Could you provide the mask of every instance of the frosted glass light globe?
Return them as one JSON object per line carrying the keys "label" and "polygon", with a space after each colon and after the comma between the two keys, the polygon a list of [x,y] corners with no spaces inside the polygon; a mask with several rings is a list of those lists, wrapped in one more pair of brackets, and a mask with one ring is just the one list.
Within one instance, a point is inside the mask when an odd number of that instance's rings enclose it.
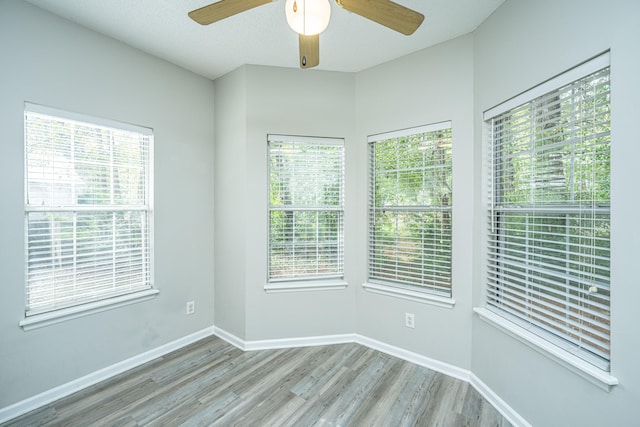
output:
{"label": "frosted glass light globe", "polygon": [[329,0],[286,0],[285,7],[286,18],[289,25],[295,32],[305,35],[315,35],[320,33],[325,30],[329,22],[331,10]]}

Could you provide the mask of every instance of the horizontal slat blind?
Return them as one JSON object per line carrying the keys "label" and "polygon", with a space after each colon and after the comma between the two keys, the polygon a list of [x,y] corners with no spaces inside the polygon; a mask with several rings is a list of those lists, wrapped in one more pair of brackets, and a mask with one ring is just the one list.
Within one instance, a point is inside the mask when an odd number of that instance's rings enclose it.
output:
{"label": "horizontal slat blind", "polygon": [[343,277],[344,251],[343,233],[344,179],[344,143],[343,139],[297,137],[274,135],[268,135],[270,185],[269,222],[269,281],[334,278]]}
{"label": "horizontal slat blind", "polygon": [[150,177],[150,131],[125,130],[66,117],[64,113],[53,109],[51,114],[46,114],[46,108],[27,104],[25,111],[26,204],[25,209],[26,244],[26,314],[31,315],[108,298],[151,288],[150,257],[150,206],[149,199]]}
{"label": "horizontal slat blind", "polygon": [[488,302],[489,308],[604,370],[609,370],[610,348],[610,92],[609,70],[608,66],[491,118],[493,158],[490,195],[491,203],[488,246]]}
{"label": "horizontal slat blind", "polygon": [[452,137],[450,122],[369,137],[370,161],[369,229],[369,281],[400,287],[408,288],[447,297],[451,296],[451,261]]}

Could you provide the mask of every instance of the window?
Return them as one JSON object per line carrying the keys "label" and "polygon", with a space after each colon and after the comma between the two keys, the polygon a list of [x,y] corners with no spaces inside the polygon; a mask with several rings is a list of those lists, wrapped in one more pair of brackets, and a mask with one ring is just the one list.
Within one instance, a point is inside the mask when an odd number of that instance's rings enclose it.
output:
{"label": "window", "polygon": [[151,289],[150,196],[151,177],[150,170],[151,130],[130,125],[104,121],[27,103],[25,109],[25,170],[26,296],[26,317],[119,297]]}
{"label": "window", "polygon": [[369,137],[370,170],[369,223],[369,282],[365,288],[383,290],[375,284],[393,288],[404,295],[428,294],[440,297],[450,298],[452,294],[451,287],[452,137],[451,121]]}
{"label": "window", "polygon": [[563,350],[605,371],[609,371],[610,345],[610,90],[608,54],[582,65],[486,113],[485,118],[491,130],[491,198],[489,215],[487,308]]}
{"label": "window", "polygon": [[344,139],[299,137],[276,135],[268,135],[269,176],[269,249],[268,278],[270,282],[294,281],[316,279],[335,279],[343,277],[343,223]]}

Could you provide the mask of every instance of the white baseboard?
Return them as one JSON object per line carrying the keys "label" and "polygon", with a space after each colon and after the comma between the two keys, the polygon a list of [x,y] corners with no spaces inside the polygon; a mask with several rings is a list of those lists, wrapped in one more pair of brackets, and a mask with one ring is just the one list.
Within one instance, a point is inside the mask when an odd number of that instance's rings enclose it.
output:
{"label": "white baseboard", "polygon": [[43,406],[126,371],[141,365],[176,350],[186,346],[199,340],[214,334],[214,328],[210,327],[181,338],[133,357],[117,363],[84,376],[4,408],[0,408],[0,423],[7,421]]}
{"label": "white baseboard", "polygon": [[326,345],[349,343],[355,342],[355,334],[342,334],[321,336],[260,340],[246,341],[218,327],[214,327],[214,334],[243,351],[250,351],[292,348]]}
{"label": "white baseboard", "polygon": [[292,348],[339,344],[350,343],[354,343],[354,334],[341,334],[339,335],[333,335],[309,337],[290,338],[282,339],[263,340],[249,341],[245,343],[246,351],[273,349]]}
{"label": "white baseboard", "polygon": [[246,351],[245,345],[245,341],[238,337],[218,327],[214,326],[213,329],[213,333],[220,338],[225,341],[241,350]]}
{"label": "white baseboard", "polygon": [[475,375],[472,372],[469,383],[501,414],[514,426],[523,427],[530,427],[532,426],[501,398],[497,394]]}

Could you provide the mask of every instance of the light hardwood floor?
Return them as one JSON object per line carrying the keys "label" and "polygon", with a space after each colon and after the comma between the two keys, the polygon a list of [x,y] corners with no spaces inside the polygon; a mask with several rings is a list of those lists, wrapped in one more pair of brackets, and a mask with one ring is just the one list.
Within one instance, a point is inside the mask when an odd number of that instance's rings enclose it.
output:
{"label": "light hardwood floor", "polygon": [[243,426],[509,426],[508,422],[467,383],[357,344],[344,344],[291,349],[244,352],[216,337],[210,337],[8,422],[4,426]]}

